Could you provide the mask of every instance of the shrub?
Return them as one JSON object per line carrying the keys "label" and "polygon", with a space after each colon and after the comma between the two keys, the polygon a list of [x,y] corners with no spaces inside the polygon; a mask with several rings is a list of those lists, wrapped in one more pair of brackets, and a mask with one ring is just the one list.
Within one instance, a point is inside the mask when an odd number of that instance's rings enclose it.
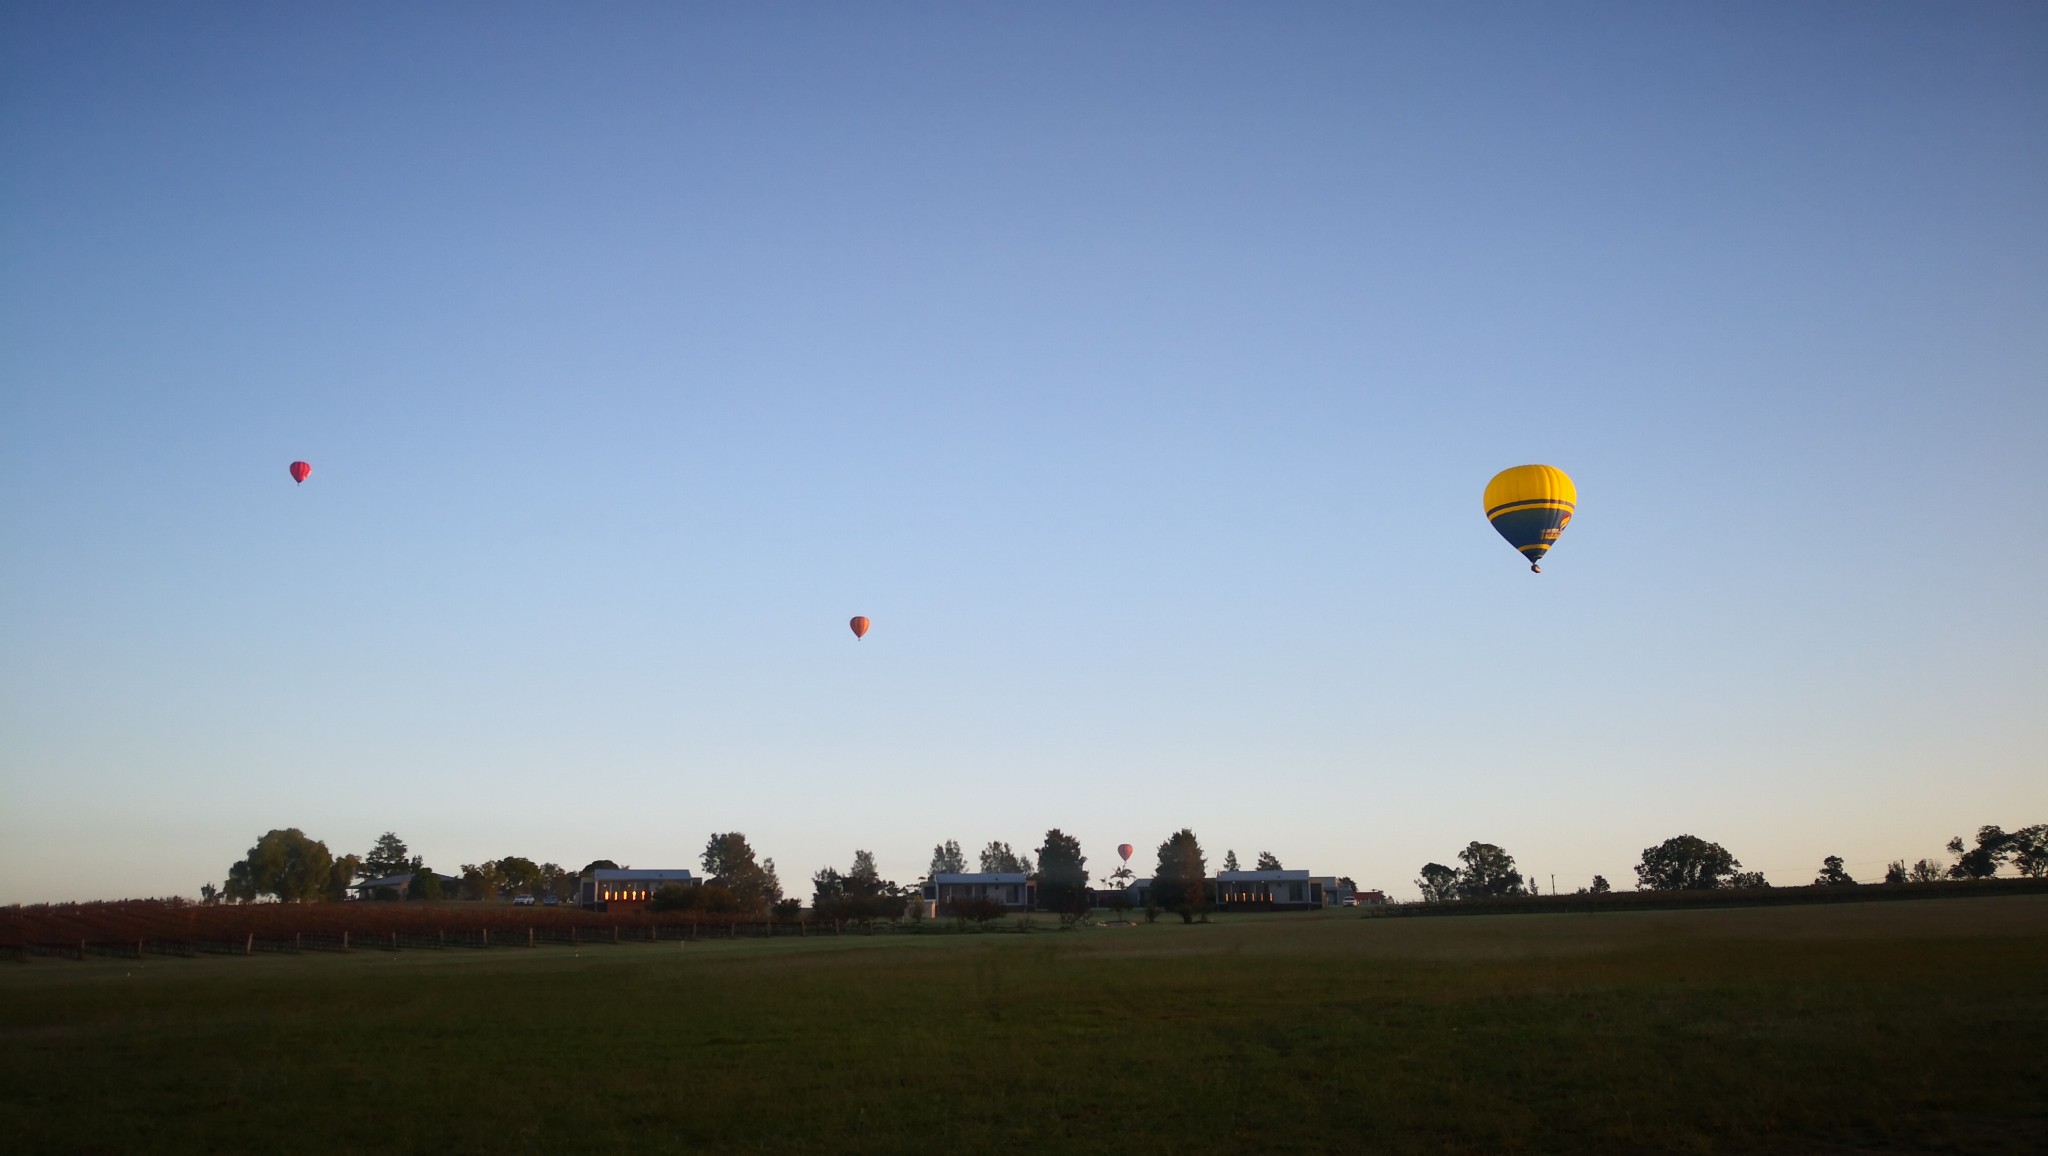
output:
{"label": "shrub", "polygon": [[949,913],[959,920],[973,922],[984,927],[1008,913],[1007,906],[997,899],[987,896],[978,896],[971,898],[951,900],[947,905]]}
{"label": "shrub", "polygon": [[700,898],[697,887],[671,881],[665,883],[655,891],[648,904],[649,911],[668,912],[690,910],[698,906]]}

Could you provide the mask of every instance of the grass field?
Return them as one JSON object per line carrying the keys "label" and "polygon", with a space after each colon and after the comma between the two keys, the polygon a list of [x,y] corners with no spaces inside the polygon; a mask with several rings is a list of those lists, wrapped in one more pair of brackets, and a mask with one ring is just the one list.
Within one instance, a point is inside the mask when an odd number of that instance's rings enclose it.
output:
{"label": "grass field", "polygon": [[770,1152],[1860,1152],[2048,1150],[2048,895],[1818,907],[1383,920],[1336,912],[1039,933],[715,941],[592,947],[0,964],[0,1148],[7,1151]]}

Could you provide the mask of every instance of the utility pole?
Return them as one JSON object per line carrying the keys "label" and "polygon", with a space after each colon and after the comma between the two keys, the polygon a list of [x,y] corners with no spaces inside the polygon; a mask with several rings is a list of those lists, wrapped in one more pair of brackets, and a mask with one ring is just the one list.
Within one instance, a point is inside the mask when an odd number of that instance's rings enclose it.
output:
{"label": "utility pole", "polygon": [[1555,895],[1556,893],[1555,875],[1551,872],[1550,879],[1552,887],[1550,894]]}

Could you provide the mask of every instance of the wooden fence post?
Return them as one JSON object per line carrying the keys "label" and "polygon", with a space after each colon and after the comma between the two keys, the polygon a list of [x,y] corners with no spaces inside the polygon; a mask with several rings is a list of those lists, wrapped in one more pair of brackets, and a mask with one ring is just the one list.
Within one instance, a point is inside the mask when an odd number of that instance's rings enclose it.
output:
{"label": "wooden fence post", "polygon": [[302,950],[302,933],[295,932],[294,937],[294,952]]}
{"label": "wooden fence post", "polygon": [[245,956],[253,955],[253,933],[249,933],[245,941]]}
{"label": "wooden fence post", "polygon": [[394,929],[391,933],[391,950],[396,953],[399,949],[398,934]]}
{"label": "wooden fence post", "polygon": [[85,961],[87,954],[87,944],[85,940],[81,939],[78,946],[78,958],[81,962]]}
{"label": "wooden fence post", "polygon": [[138,937],[136,948],[136,956],[137,960],[143,959],[144,953],[144,940]]}
{"label": "wooden fence post", "polygon": [[342,943],[341,950],[345,953],[350,951],[350,947],[349,942],[350,938],[350,934],[346,929],[342,933]]}
{"label": "wooden fence post", "polygon": [[485,949],[489,947],[489,928],[485,927],[482,931],[482,945]]}
{"label": "wooden fence post", "polygon": [[534,929],[529,926],[528,933],[528,947],[531,948],[535,946],[534,939]]}

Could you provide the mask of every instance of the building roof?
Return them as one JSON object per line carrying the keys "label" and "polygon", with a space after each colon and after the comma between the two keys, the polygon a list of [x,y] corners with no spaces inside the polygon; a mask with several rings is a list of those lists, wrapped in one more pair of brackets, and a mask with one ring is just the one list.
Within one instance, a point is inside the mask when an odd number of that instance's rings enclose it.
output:
{"label": "building roof", "polygon": [[1218,881],[1237,882],[1309,881],[1311,872],[1303,870],[1241,871],[1220,871],[1217,876]]}
{"label": "building roof", "polygon": [[686,882],[694,878],[688,869],[601,869],[590,872],[588,877],[593,878],[598,881],[673,881]]}
{"label": "building roof", "polygon": [[1028,882],[1028,876],[1023,873],[940,873],[932,876],[931,882],[935,884],[1022,884]]}
{"label": "building roof", "polygon": [[[372,889],[382,887],[398,887],[408,885],[416,876],[412,871],[373,879],[365,880],[349,885],[349,889]],[[436,874],[443,883],[461,883],[460,878]]]}

